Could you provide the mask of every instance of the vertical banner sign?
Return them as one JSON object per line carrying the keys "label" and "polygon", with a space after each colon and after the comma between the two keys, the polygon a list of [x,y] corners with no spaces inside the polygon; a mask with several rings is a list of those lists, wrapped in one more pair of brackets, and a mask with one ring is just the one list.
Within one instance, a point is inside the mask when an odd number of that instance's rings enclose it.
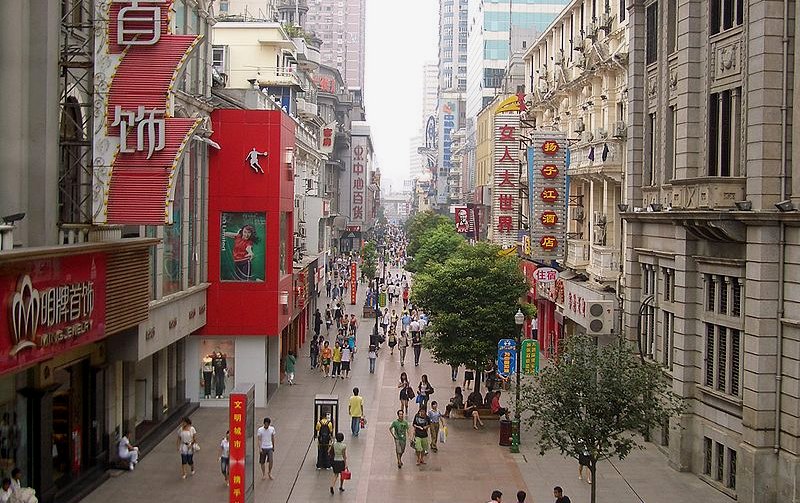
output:
{"label": "vertical banner sign", "polygon": [[351,298],[350,300],[351,305],[356,305],[357,283],[357,266],[356,262],[352,262],[350,268],[351,266],[350,277],[350,294]]}
{"label": "vertical banner sign", "polygon": [[516,341],[513,339],[501,339],[498,343],[498,350],[497,363],[498,373],[504,377],[507,377],[516,372]]}
{"label": "vertical banner sign", "polygon": [[471,234],[473,229],[471,222],[470,209],[465,206],[463,207],[454,207],[454,216],[456,231],[461,234]]}
{"label": "vertical banner sign", "polygon": [[522,363],[521,372],[527,375],[534,375],[538,374],[539,366],[539,345],[538,340],[528,339],[522,340],[521,351],[521,357]]}
{"label": "vertical banner sign", "polygon": [[441,133],[442,137],[441,142],[441,160],[438,173],[434,173],[436,181],[437,193],[437,204],[446,204],[448,198],[447,189],[447,178],[451,170],[452,158],[452,134],[457,128],[456,122],[457,104],[449,102],[442,105],[441,112]]}
{"label": "vertical banner sign", "polygon": [[254,415],[254,386],[251,384],[238,386],[229,394],[229,429],[230,433],[229,442],[230,453],[229,482],[229,503],[251,503],[254,498],[254,480],[255,474],[254,451]]}
{"label": "vertical banner sign", "polygon": [[528,170],[530,193],[533,202],[531,207],[530,228],[533,259],[547,262],[564,258],[567,224],[567,216],[566,157],[567,143],[565,133],[556,131],[535,131],[532,136],[532,144],[528,152]]}
{"label": "vertical banner sign", "polygon": [[156,225],[171,224],[173,220],[172,209],[175,196],[177,169],[187,146],[202,118],[183,118],[174,116],[173,94],[181,69],[203,36],[195,35],[177,35],[169,32],[169,15],[173,0],[108,0],[95,2],[94,114],[93,131],[93,220],[95,224],[143,224]]}
{"label": "vertical banner sign", "polygon": [[[513,246],[517,241],[520,209],[519,174],[520,163],[519,158],[519,113],[515,111],[499,113],[495,116],[494,136],[495,142],[492,210],[493,242],[502,246]],[[502,103],[499,109],[505,108]]]}
{"label": "vertical banner sign", "polygon": [[360,225],[364,219],[364,214],[366,183],[365,173],[367,172],[368,166],[367,137],[362,136],[353,136],[351,140],[352,144],[351,202],[350,223],[354,225]]}

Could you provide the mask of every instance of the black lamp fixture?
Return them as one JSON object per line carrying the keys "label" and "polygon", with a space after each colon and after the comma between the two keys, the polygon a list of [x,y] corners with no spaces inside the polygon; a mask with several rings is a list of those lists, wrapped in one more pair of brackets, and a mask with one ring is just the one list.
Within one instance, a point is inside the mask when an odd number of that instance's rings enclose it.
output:
{"label": "black lamp fixture", "polygon": [[748,200],[743,200],[745,201],[736,201],[735,204],[737,210],[742,211],[751,211],[752,209],[752,201]]}
{"label": "black lamp fixture", "polygon": [[775,204],[776,208],[781,212],[788,212],[795,211],[796,209],[793,203],[789,200],[785,200]]}
{"label": "black lamp fixture", "polygon": [[660,212],[662,209],[662,205],[659,203],[652,203],[649,205],[650,211],[655,212]]}
{"label": "black lamp fixture", "polygon": [[2,219],[3,224],[10,225],[14,225],[18,221],[22,220],[25,217],[26,213],[22,212],[21,213],[11,214],[12,215],[3,216]]}
{"label": "black lamp fixture", "polygon": [[624,203],[618,203],[617,206],[619,212],[627,212],[629,207],[629,205]]}

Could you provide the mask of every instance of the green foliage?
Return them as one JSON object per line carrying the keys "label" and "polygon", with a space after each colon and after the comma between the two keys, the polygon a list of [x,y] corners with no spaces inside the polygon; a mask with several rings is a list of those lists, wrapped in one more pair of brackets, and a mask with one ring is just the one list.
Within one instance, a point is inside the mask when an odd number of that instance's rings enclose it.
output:
{"label": "green foliage", "polygon": [[526,278],[519,268],[517,257],[498,257],[499,247],[485,243],[478,243],[473,246],[462,245],[443,263],[432,263],[415,276],[413,300],[429,314],[431,319],[425,344],[437,362],[481,367],[496,357],[498,341],[502,338],[515,337],[517,329],[514,319],[521,297],[529,287]]}
{"label": "green foliage", "polygon": [[407,264],[406,269],[413,273],[425,270],[429,266],[434,263],[443,263],[461,247],[466,245],[466,242],[461,235],[457,233],[452,225],[448,224],[442,224],[420,238],[421,245],[413,257],[413,259]]}
{"label": "green foliage", "polygon": [[374,279],[375,277],[377,265],[377,250],[374,241],[368,241],[364,246],[361,252],[362,261],[361,269],[365,276],[370,280]]}
{"label": "green foliage", "polygon": [[593,481],[591,502],[595,503],[596,467],[598,461],[616,457],[623,460],[633,449],[644,447],[636,433],[644,433],[661,426],[670,418],[680,413],[684,405],[681,399],[671,391],[671,387],[658,364],[642,362],[620,338],[600,348],[592,336],[580,335],[571,337],[566,344],[566,349],[548,366],[541,370],[534,384],[523,388],[522,408],[530,412],[529,425],[538,427],[540,454],[549,450],[557,449],[564,455],[577,459],[584,449],[588,450]]}
{"label": "green foliage", "polygon": [[409,242],[407,249],[407,253],[412,256],[416,254],[420,247],[426,235],[441,225],[451,225],[454,229],[454,222],[449,218],[445,216],[437,214],[431,211],[427,211],[418,213],[405,222],[405,229]]}

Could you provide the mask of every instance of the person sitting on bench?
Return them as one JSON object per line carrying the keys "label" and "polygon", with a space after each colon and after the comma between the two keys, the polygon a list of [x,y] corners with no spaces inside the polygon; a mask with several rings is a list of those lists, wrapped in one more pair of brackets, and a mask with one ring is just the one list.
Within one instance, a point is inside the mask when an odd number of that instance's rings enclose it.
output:
{"label": "person sitting on bench", "polygon": [[482,398],[479,391],[475,390],[468,396],[467,405],[464,410],[464,417],[472,417],[473,423],[473,428],[477,430],[479,425],[484,426],[479,414],[478,409],[483,406]]}
{"label": "person sitting on bench", "polygon": [[461,387],[455,387],[455,395],[450,399],[450,403],[446,407],[444,417],[450,417],[451,410],[459,410],[464,408],[464,399],[462,389]]}
{"label": "person sitting on bench", "polygon": [[495,414],[504,416],[506,420],[509,420],[509,410],[506,408],[500,406],[500,401],[501,391],[497,389],[494,393],[494,396],[491,402],[491,410],[492,414]]}

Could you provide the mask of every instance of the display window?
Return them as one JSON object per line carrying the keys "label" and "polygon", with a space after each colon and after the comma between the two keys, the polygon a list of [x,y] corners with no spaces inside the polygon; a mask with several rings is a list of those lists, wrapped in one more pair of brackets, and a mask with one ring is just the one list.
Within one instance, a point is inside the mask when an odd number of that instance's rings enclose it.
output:
{"label": "display window", "polygon": [[235,380],[235,341],[231,339],[217,339],[203,338],[200,342],[200,383],[199,398],[207,400],[222,399],[227,399],[228,393],[234,388]]}
{"label": "display window", "polygon": [[23,445],[25,436],[25,408],[24,399],[17,395],[13,376],[0,379],[0,477],[5,478],[10,477],[12,469],[25,466],[25,450]]}

